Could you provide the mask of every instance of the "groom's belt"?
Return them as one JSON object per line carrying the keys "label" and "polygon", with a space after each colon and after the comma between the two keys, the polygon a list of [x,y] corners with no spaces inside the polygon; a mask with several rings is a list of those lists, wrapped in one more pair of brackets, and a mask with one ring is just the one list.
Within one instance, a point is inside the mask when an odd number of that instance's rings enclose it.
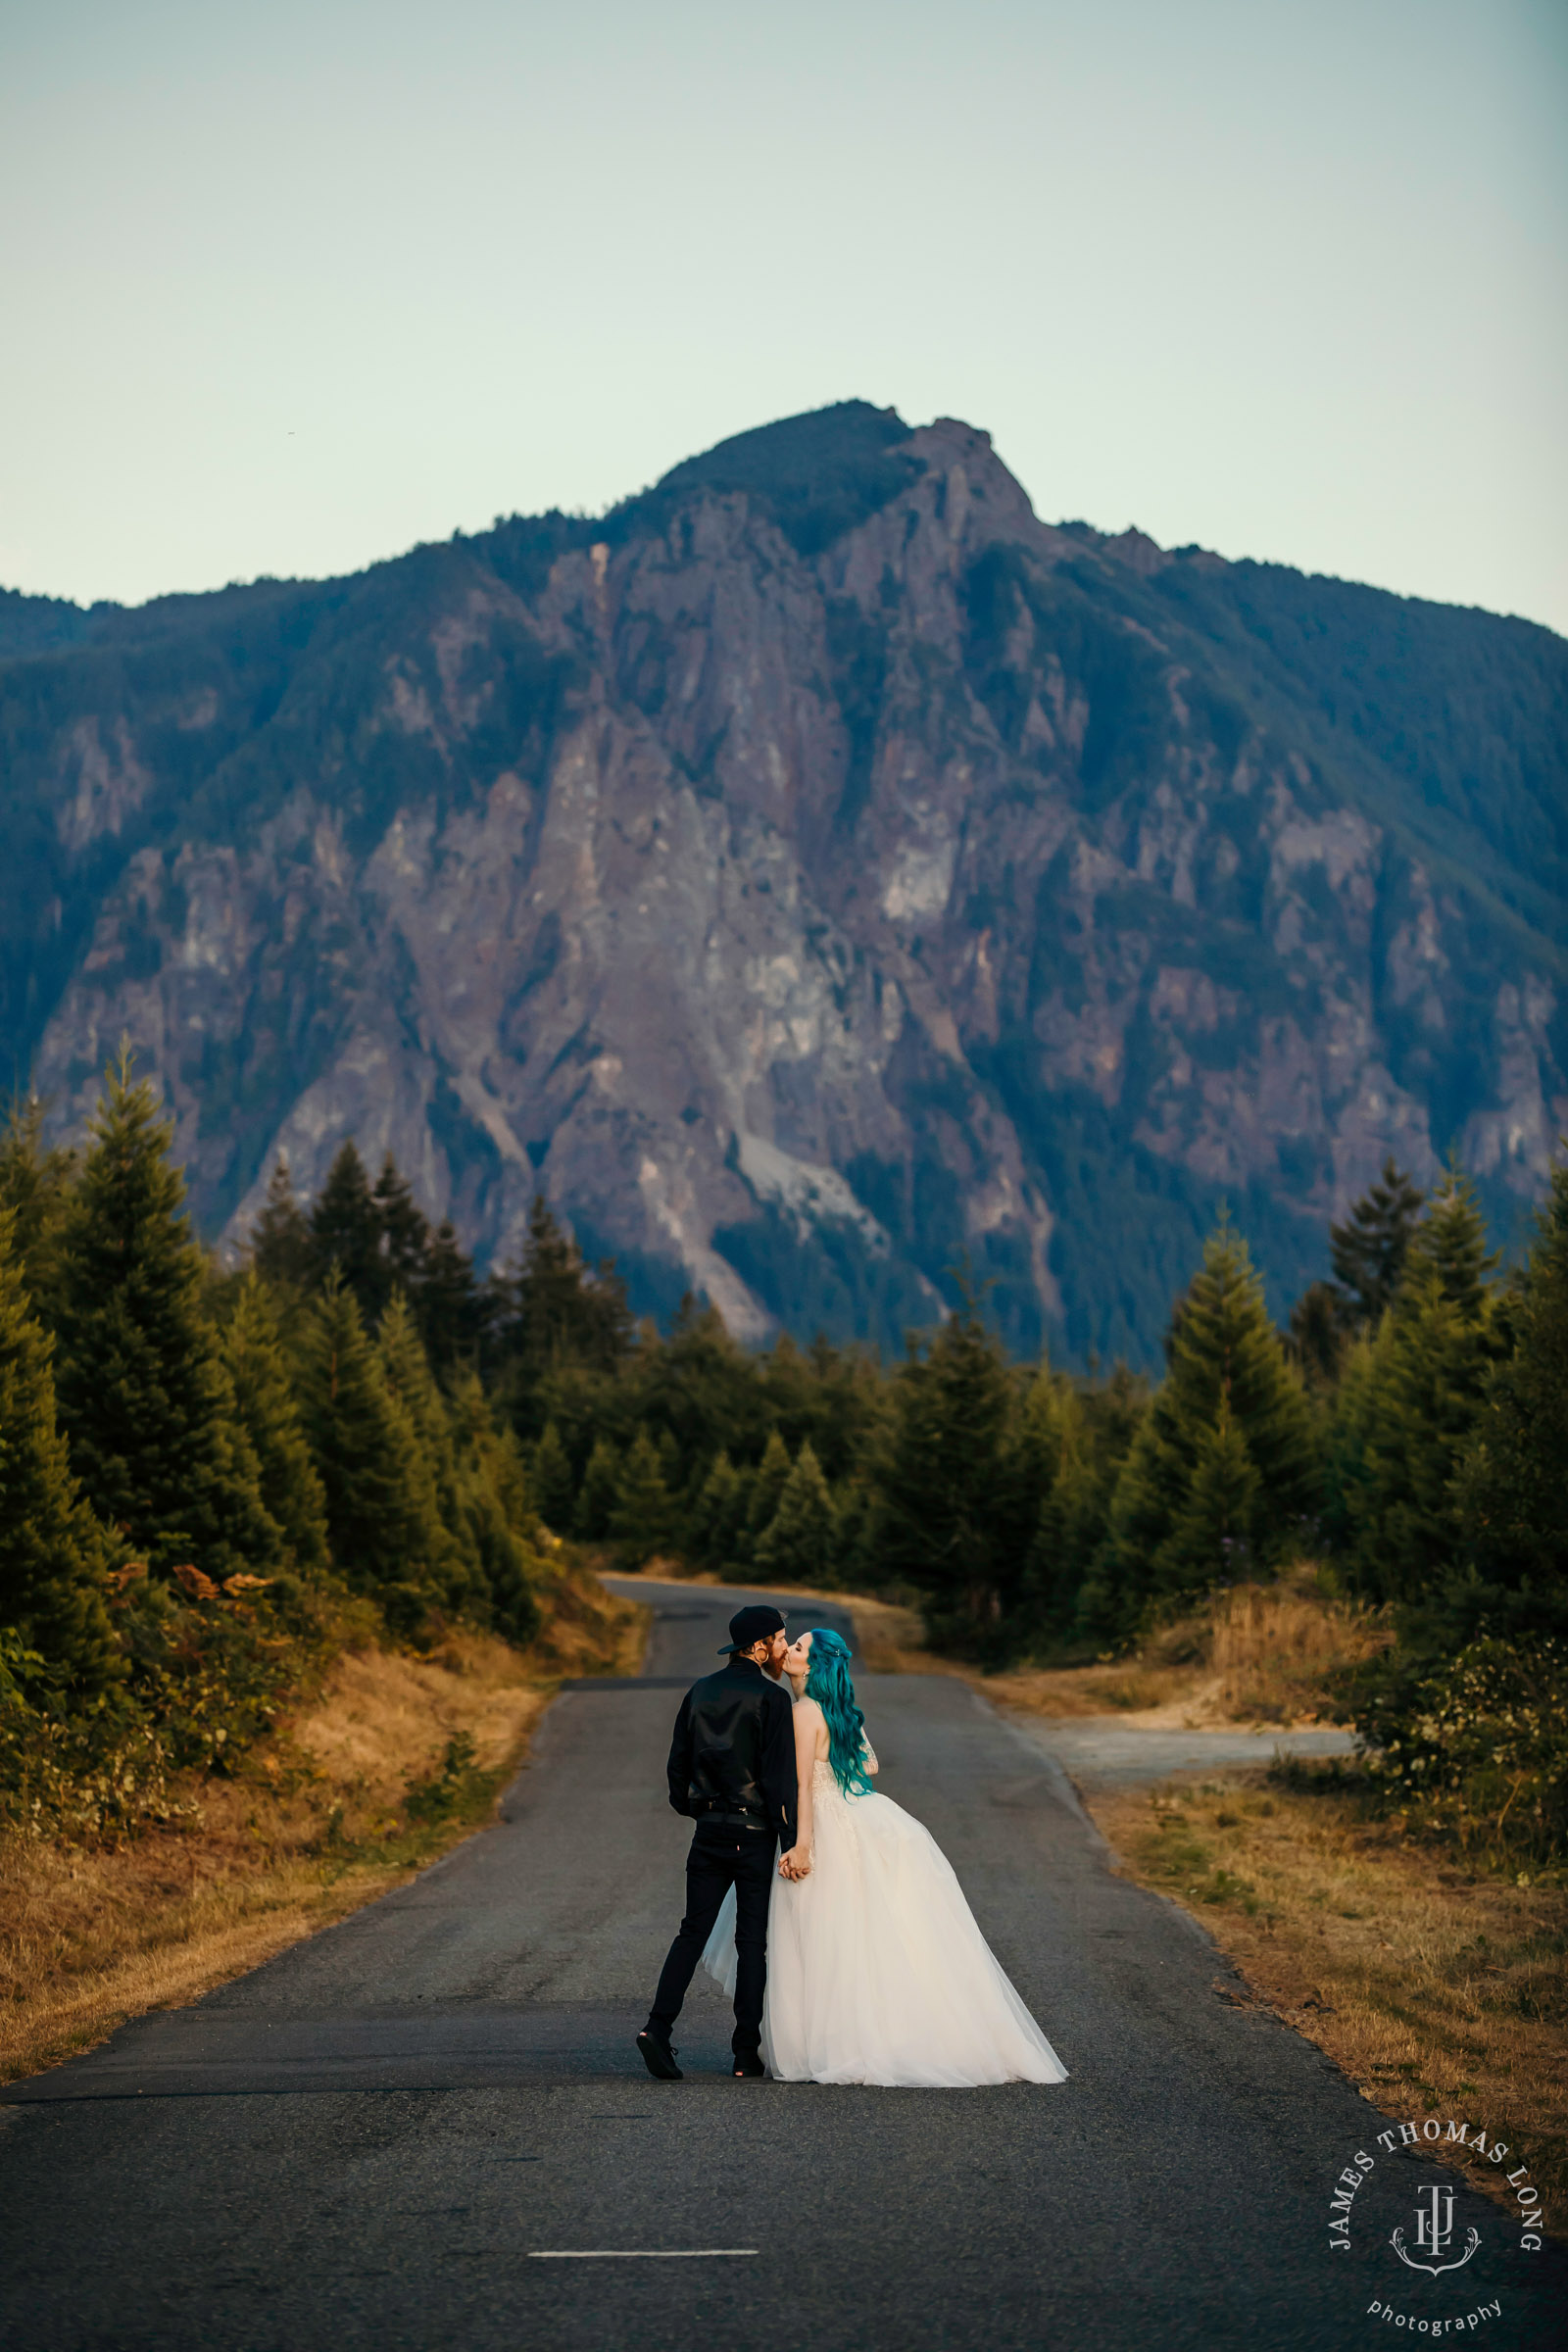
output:
{"label": "groom's belt", "polygon": [[717,1821],[766,1834],[769,1826],[765,1814],[760,1807],[751,1809],[729,1797],[716,1798],[693,1790],[688,1794],[688,1814],[693,1819]]}

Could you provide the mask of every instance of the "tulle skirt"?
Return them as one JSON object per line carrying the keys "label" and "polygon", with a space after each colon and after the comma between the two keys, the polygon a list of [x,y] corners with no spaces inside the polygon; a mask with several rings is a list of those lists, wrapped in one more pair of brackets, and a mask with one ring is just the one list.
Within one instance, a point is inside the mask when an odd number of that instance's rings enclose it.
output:
{"label": "tulle skirt", "polygon": [[[779,2080],[923,2087],[957,2087],[1020,2081],[1047,2083],[1065,2080],[1065,2069],[987,1945],[948,1860],[923,1825],[879,1792],[846,1799],[826,1765],[818,1765],[813,1782],[813,1869],[802,1882],[774,1881],[770,1907],[762,2056]],[[704,1965],[729,1994],[735,1984],[734,1895],[730,1893],[704,1955]]]}

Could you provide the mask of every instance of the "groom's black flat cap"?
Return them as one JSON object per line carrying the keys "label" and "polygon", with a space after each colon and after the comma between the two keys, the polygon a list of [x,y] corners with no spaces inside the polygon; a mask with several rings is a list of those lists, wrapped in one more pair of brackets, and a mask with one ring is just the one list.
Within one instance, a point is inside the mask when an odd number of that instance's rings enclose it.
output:
{"label": "groom's black flat cap", "polygon": [[721,1647],[720,1655],[748,1649],[760,1640],[768,1639],[785,1628],[785,1619],[777,1609],[767,1604],[748,1604],[735,1613],[729,1624],[730,1642]]}

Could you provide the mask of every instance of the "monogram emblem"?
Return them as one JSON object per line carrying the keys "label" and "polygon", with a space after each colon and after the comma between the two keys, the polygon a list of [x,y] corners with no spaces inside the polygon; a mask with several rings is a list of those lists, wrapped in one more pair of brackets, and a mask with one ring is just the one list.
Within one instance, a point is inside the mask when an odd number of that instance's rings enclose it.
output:
{"label": "monogram emblem", "polygon": [[[1415,2241],[1418,2251],[1438,2258],[1449,2251],[1452,2239],[1453,2189],[1446,2184],[1421,2187],[1415,2211]],[[1418,2261],[1405,2247],[1403,2228],[1396,2228],[1390,2241],[1403,2263],[1435,2277],[1459,2268],[1470,2260],[1480,2243],[1480,2232],[1473,2227],[1468,2230],[1465,2251],[1450,2261]]]}

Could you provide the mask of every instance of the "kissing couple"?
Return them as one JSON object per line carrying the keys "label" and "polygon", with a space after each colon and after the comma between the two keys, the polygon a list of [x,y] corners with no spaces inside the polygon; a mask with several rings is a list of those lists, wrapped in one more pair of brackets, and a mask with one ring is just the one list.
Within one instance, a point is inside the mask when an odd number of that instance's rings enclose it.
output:
{"label": "kissing couple", "polygon": [[653,2076],[680,2079],[672,2033],[699,1959],[734,2000],[734,2077],[922,2087],[1061,2082],[1067,2073],[985,1941],[948,1859],[922,1825],[871,1786],[879,1768],[850,1678],[850,1644],[829,1628],[803,1633],[791,1644],[778,1609],[751,1603],[732,1617],[726,1666],[694,1684],[677,1715],[667,1768],[670,1806],[696,1824],[687,1864],[686,1910],[637,2044]]}

